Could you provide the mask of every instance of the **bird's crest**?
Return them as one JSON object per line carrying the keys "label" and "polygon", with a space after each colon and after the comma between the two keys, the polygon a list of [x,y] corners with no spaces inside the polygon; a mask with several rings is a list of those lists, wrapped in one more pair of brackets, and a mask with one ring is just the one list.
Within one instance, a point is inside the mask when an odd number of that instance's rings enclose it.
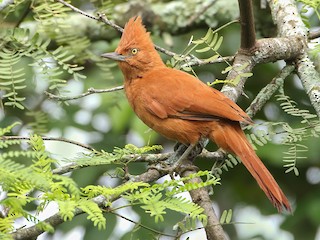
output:
{"label": "bird's crest", "polygon": [[154,46],[150,37],[150,33],[146,31],[146,29],[142,23],[142,20],[140,16],[136,16],[138,17],[133,17],[129,19],[124,28],[124,29],[118,48],[124,49],[132,47],[145,48],[154,48]]}

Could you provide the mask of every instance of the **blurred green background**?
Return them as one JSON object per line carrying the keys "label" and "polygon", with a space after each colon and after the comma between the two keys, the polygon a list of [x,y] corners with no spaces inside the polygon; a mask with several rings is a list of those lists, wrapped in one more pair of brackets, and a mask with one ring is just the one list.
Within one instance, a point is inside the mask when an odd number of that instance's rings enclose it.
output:
{"label": "blurred green background", "polygon": [[[293,206],[294,211],[292,215],[278,215],[273,207],[242,164],[222,174],[222,185],[215,187],[212,200],[218,213],[225,209],[234,209],[234,223],[224,227],[231,239],[311,239],[320,238],[320,142],[318,138],[311,137],[300,142],[309,148],[304,154],[306,158],[296,162],[300,173],[298,177],[292,172],[285,174],[283,157],[289,146],[277,143],[283,136],[279,134],[275,142],[258,148],[257,152],[286,194]],[[108,93],[96,94],[63,103],[48,99],[43,92],[48,90],[48,81],[38,74],[36,68],[28,65],[33,61],[27,57],[18,63],[25,69],[27,87],[20,92],[26,98],[24,102],[25,110],[7,107],[1,110],[0,126],[4,127],[17,121],[23,123],[13,129],[15,135],[27,136],[33,130],[30,124],[35,120],[27,112],[40,112],[48,119],[44,126],[46,130],[45,136],[56,137],[63,137],[88,144],[99,150],[112,151],[114,147],[121,147],[129,143],[139,146],[159,144],[164,145],[164,151],[172,151],[174,142],[166,140],[151,130],[140,121],[129,107],[123,91]],[[205,35],[209,26],[216,28],[237,17],[237,4],[234,0],[227,4],[219,1],[207,10],[206,15],[190,26],[179,26],[183,19],[189,19],[193,9],[185,9],[185,15],[178,17],[179,11],[174,16],[174,11],[164,14],[159,6],[179,4],[184,1],[146,1],[146,6],[138,5],[139,1],[112,1],[114,14],[107,14],[122,26],[130,16],[139,13],[145,14],[145,21],[155,43],[176,53],[181,53],[193,35],[194,40]],[[100,54],[114,51],[121,35],[107,26],[69,11],[70,17],[65,19],[72,22],[79,37],[86,36],[90,41],[86,50],[96,55],[95,60],[83,58],[82,52],[75,56],[75,61],[85,69],[80,72],[88,78],[77,82],[66,74],[67,83],[61,94],[69,96],[75,96],[84,92],[89,88],[104,89],[122,85],[123,78],[116,64],[99,58]],[[149,231],[141,229],[135,233],[131,231],[134,225],[111,215],[107,215],[107,231],[99,231],[83,216],[76,217],[73,221],[62,224],[53,236],[45,235],[40,239],[150,239]],[[245,110],[263,86],[266,86],[279,72],[284,63],[261,64],[255,68],[252,76],[247,82],[244,92],[248,97],[242,96],[237,103]],[[113,187],[121,182],[109,176],[115,169],[99,166],[74,171],[71,176],[81,186],[92,184],[103,184]],[[287,122],[293,127],[299,127],[301,119],[286,115],[274,96],[253,119],[258,124],[270,121],[280,121]],[[171,227],[179,216],[169,212],[164,223],[157,224],[139,208],[123,210],[126,216],[160,231],[172,231]],[[297,77],[292,76],[285,80],[285,93],[297,102],[297,108],[312,110],[308,98]],[[239,24],[233,24],[218,33],[225,38],[219,52],[223,56],[233,55],[239,49]],[[66,143],[46,142],[48,151],[63,164],[75,158],[82,149]],[[195,67],[194,70],[202,81],[207,82],[225,78],[221,71],[226,67],[225,63]],[[256,9],[257,35],[261,37],[274,35],[276,30],[271,24],[269,11]],[[10,12],[1,22],[1,31],[16,24],[33,1],[22,1],[16,8],[16,12]],[[20,24],[20,28],[29,28],[32,35],[39,30],[31,9]],[[70,3],[87,12],[95,11],[102,4],[97,1],[90,2],[77,0]],[[195,163],[202,169],[211,169],[214,162],[198,158]],[[53,39],[48,49],[55,50],[58,45],[54,35],[47,35],[40,32],[44,37]],[[319,21],[311,11],[309,19],[311,26],[319,26]],[[146,167],[142,164],[131,164],[132,171],[142,172]],[[98,65],[102,62],[108,63],[110,72],[104,71]],[[190,239],[201,239],[204,233],[193,233]],[[211,142],[206,149],[214,151],[217,147]],[[161,21],[155,17],[162,15],[170,19]],[[168,56],[161,54],[164,61],[171,60]],[[148,8],[149,13],[143,13],[143,7]],[[205,17],[212,13],[211,22]],[[209,56],[196,54],[200,59]],[[132,6],[141,6],[137,11]],[[219,89],[222,85],[214,85]],[[154,17],[150,12],[155,11]]]}

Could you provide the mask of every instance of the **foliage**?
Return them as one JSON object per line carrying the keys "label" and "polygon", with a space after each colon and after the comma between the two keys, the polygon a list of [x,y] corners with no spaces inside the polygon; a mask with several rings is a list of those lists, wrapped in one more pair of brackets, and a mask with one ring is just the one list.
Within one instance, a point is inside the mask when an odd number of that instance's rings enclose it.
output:
{"label": "foliage", "polygon": [[205,53],[210,51],[214,54],[208,58],[204,59],[203,60],[203,61],[208,63],[208,62],[216,60],[219,56],[220,58],[222,56],[217,52],[221,45],[223,40],[223,37],[218,35],[217,31],[218,30],[214,31],[210,28],[209,28],[205,36],[199,39],[195,40],[193,40],[193,35],[189,41],[188,45],[180,55],[174,55],[172,59],[168,63],[169,66],[174,67],[179,69],[181,68],[185,71],[191,71],[195,74],[193,70],[189,65],[192,61],[193,56],[190,54],[194,51],[198,53]]}
{"label": "foliage", "polygon": [[[318,19],[319,22],[320,18],[320,11],[319,13],[320,5],[320,1],[316,0],[301,0],[297,1],[300,2],[303,4],[300,11],[301,17],[304,23],[308,29],[312,28],[312,24],[310,20],[310,8],[314,11]],[[312,49],[309,52],[316,58],[318,54],[320,51],[320,44],[318,43],[316,43]]]}
{"label": "foliage", "polygon": [[[205,53],[211,56],[207,58],[201,59],[202,63],[200,64],[207,64],[215,61],[219,58],[224,58],[218,51],[221,46],[223,42],[223,36],[219,36],[218,31],[229,25],[229,23],[215,30],[209,28],[205,36],[199,39],[193,40],[193,35],[191,38],[188,45],[180,55],[174,55],[172,59],[167,64],[172,67],[184,70],[184,71],[191,72],[196,76],[196,74],[191,66],[194,62],[198,62],[191,53],[194,51],[201,54]],[[232,70],[238,73],[235,79],[222,80],[216,79],[212,82],[207,84],[210,86],[223,83],[235,85],[239,82],[241,78],[247,78],[252,76],[253,74],[249,72],[242,72],[249,64],[244,64],[241,66],[233,67],[228,61],[224,60],[227,66],[221,73],[226,74]]]}
{"label": "foliage", "polygon": [[229,224],[231,222],[232,216],[233,212],[232,214],[232,209],[228,209],[230,210],[224,210],[221,215],[219,222],[222,224]]}
{"label": "foliage", "polygon": [[[67,81],[70,77],[76,81],[85,79],[87,77],[81,73],[84,67],[79,65],[87,61],[97,62],[98,64],[105,73],[106,79],[111,77],[110,69],[113,65],[104,62],[94,54],[92,50],[88,49],[90,44],[90,40],[79,32],[73,31],[73,25],[68,25],[67,21],[69,8],[60,3],[52,1],[40,1],[32,0],[30,6],[35,20],[38,21],[38,32],[34,33],[28,29],[24,28],[18,26],[1,30],[0,35],[1,48],[0,53],[0,90],[5,91],[3,98],[5,100],[4,105],[24,109],[24,103],[28,96],[23,94],[30,81],[26,79],[26,70],[23,65],[28,61],[29,71],[33,72],[34,78],[47,81],[49,91],[59,93],[64,92],[63,89],[66,85]],[[5,9],[6,13],[0,21],[4,21],[14,10],[19,5],[23,4],[23,1],[14,1],[16,3]],[[103,8],[111,5],[103,4]]]}
{"label": "foliage", "polygon": [[[201,171],[185,178],[156,183],[133,182],[135,176],[128,173],[129,165],[135,171],[145,169],[146,162],[140,163],[140,156],[152,151],[162,150],[160,145],[153,145],[155,138],[138,144],[141,146],[148,142],[148,146],[140,148],[128,143],[134,141],[127,135],[142,136],[145,141],[147,128],[135,118],[123,99],[123,93],[96,94],[86,98],[70,101],[68,106],[48,99],[42,92],[46,91],[58,95],[76,94],[87,88],[97,87],[104,88],[109,85],[122,84],[120,74],[112,68],[117,64],[102,60],[99,56],[103,51],[113,51],[117,43],[116,36],[108,27],[91,19],[90,25],[81,21],[86,18],[57,1],[16,0],[1,11],[0,22],[1,26],[0,35],[0,136],[13,135],[30,136],[30,141],[26,144],[24,140],[4,138],[0,140],[0,185],[4,196],[0,203],[2,207],[0,215],[0,239],[12,239],[11,232],[18,230],[13,227],[19,217],[47,232],[52,232],[56,229],[47,223],[39,220],[39,214],[46,211],[49,204],[56,203],[62,221],[72,221],[78,213],[84,213],[97,229],[107,229],[103,234],[109,230],[107,226],[110,222],[105,213],[115,213],[121,208],[134,206],[152,218],[149,224],[158,228],[173,216],[182,216],[174,223],[179,232],[185,232],[195,229],[195,222],[201,222],[204,226],[207,220],[202,208],[183,197],[181,193],[200,188],[220,184],[219,175],[241,162],[237,158],[230,154],[221,166],[215,166],[215,177],[209,171]],[[278,122],[272,123],[265,121],[256,125],[247,127],[248,139],[258,148],[276,140],[278,144],[284,144],[283,157],[285,170],[297,175],[305,170],[300,163],[314,160],[308,155],[311,151],[310,143],[314,137],[318,137],[320,129],[319,122],[309,109],[308,100],[294,86],[285,93],[281,90],[274,100],[281,112]],[[198,39],[191,38],[185,49],[179,54],[170,59],[169,65],[187,71],[193,71],[194,66],[204,65],[199,73],[210,71],[212,75],[209,85],[221,83],[236,84],[240,77],[250,77],[253,73],[242,73],[247,66],[232,67],[226,60],[222,67],[209,65],[234,51],[225,51],[238,43],[232,39],[234,30],[225,32],[209,28],[204,36]],[[50,154],[40,136],[49,135],[67,136],[93,146],[95,150],[69,157],[69,145],[63,145],[57,154]],[[112,21],[117,3],[126,1],[90,0],[90,3],[83,1],[66,1],[86,11],[88,6],[96,13],[103,13]],[[255,87],[246,84],[246,93],[250,96],[254,95],[271,75],[263,67],[263,75],[256,69],[253,78],[257,76]],[[311,186],[301,181],[304,187],[296,188],[293,182],[288,183],[288,188],[297,193],[297,198],[306,199]],[[230,224],[232,219],[232,210],[224,210],[220,218],[220,224]],[[117,183],[112,187],[101,186],[100,181],[103,174]],[[300,215],[295,212],[296,226],[305,220],[305,216],[311,210],[305,208]],[[238,76],[231,80],[222,80],[224,75],[231,71],[239,72]],[[319,19],[318,1],[303,1],[302,2],[313,7]],[[125,197],[129,204],[115,207],[114,200]],[[181,36],[175,37],[174,47],[187,45]],[[307,28],[312,26],[309,15],[302,15]],[[190,179],[200,177],[204,180],[202,184],[190,183]],[[230,186],[228,194],[237,191],[237,184]],[[106,119],[107,124],[99,128],[101,116]],[[250,197],[252,189],[248,190],[244,188],[240,191]],[[177,20],[185,24],[184,18],[190,16],[182,16]],[[70,128],[73,132],[85,134],[68,135]],[[311,52],[317,54],[319,50],[319,45]],[[83,171],[78,169],[85,169],[87,178],[83,178]],[[232,198],[224,196],[229,205]],[[238,178],[237,174],[230,174],[230,178]],[[163,4],[168,1],[150,1]],[[201,31],[197,30],[191,34],[197,35]],[[72,175],[60,175],[72,171]],[[57,157],[61,150],[62,160]],[[115,130],[116,123],[122,126]],[[166,142],[158,138],[165,147]],[[258,118],[266,119],[261,113]],[[307,7],[303,5],[302,14]],[[168,21],[173,16],[166,16]]]}
{"label": "foliage", "polygon": [[315,114],[311,114],[308,110],[302,109],[297,108],[296,102],[290,99],[290,97],[285,95],[282,87],[279,91],[280,93],[277,97],[277,99],[280,103],[281,108],[288,114],[294,117],[300,118],[301,120],[302,127],[295,128],[291,127],[288,123],[283,123],[282,126],[286,134],[283,140],[283,144],[288,145],[288,151],[285,152],[284,161],[286,164],[283,166],[287,168],[286,172],[290,172],[293,171],[298,177],[299,172],[296,166],[298,160],[306,159],[306,155],[305,157],[304,154],[308,149],[307,145],[302,144],[303,141],[310,138],[319,138],[320,130],[320,122]]}
{"label": "foliage", "polygon": [[[141,188],[132,192],[128,193],[124,197],[134,205],[140,205],[150,216],[155,218],[155,222],[164,221],[164,217],[167,209],[186,214],[186,218],[181,222],[178,223],[179,228],[183,231],[188,231],[195,228],[196,221],[199,220],[205,226],[207,222],[207,217],[203,213],[203,209],[194,203],[177,194],[196,189],[213,185],[219,184],[219,179],[211,175],[210,171],[200,171],[196,173],[179,179],[167,181],[160,184],[155,184],[149,187]],[[206,176],[206,180],[201,183],[192,183],[188,181],[194,178]]]}
{"label": "foliage", "polygon": [[132,144],[128,144],[123,148],[115,147],[113,151],[114,152],[107,152],[103,150],[99,151],[95,151],[91,153],[87,154],[83,154],[82,156],[77,158],[73,160],[78,166],[95,166],[109,164],[113,163],[123,165],[127,165],[130,161],[134,161],[134,157],[132,158],[129,157],[134,155],[138,158],[140,154],[143,154],[152,151],[161,150],[162,148],[160,145],[146,146],[139,148],[135,146]]}
{"label": "foliage", "polygon": [[[255,125],[249,125],[244,128],[251,133],[247,133],[247,137],[255,149],[256,151],[258,146],[263,146],[270,142],[273,142],[276,136],[281,135],[282,137],[280,144],[282,144],[288,147],[283,153],[283,157],[284,167],[288,169],[284,172],[288,173],[292,171],[297,176],[299,175],[299,171],[297,167],[297,163],[307,158],[305,154],[308,150],[308,147],[303,143],[306,139],[315,138],[319,138],[320,132],[320,123],[316,115],[309,112],[309,110],[297,108],[297,103],[290,98],[289,96],[285,95],[283,88],[281,87],[278,95],[276,95],[279,105],[286,114],[300,119],[301,126],[297,127],[290,126],[290,124],[286,122],[266,122]],[[224,170],[227,171],[237,165],[241,160],[229,153],[223,164],[219,166],[214,165],[213,169],[216,176],[220,176]]]}
{"label": "foliage", "polygon": [[[64,221],[70,220],[74,217],[75,209],[79,208],[88,214],[88,218],[99,228],[105,228],[105,220],[99,207],[95,202],[82,195],[81,191],[75,182],[69,177],[52,174],[53,165],[57,162],[46,152],[43,141],[38,135],[32,135],[29,143],[32,151],[17,150],[13,152],[5,152],[0,154],[0,181],[2,188],[6,193],[7,197],[0,202],[3,207],[7,209],[6,216],[0,219],[0,228],[1,232],[4,236],[14,230],[13,225],[16,219],[23,217],[28,221],[33,223],[45,231],[53,232],[53,228],[44,222],[40,222],[37,216],[40,212],[44,211],[50,202],[56,202],[59,206],[59,213]],[[15,162],[18,157],[31,158],[32,164],[28,166]],[[35,207],[36,214],[33,214],[28,208],[33,203]],[[6,146],[12,145],[8,143]],[[5,139],[4,143],[8,142]]]}
{"label": "foliage", "polygon": [[[0,202],[2,206],[8,210],[6,216],[0,220],[0,228],[1,234],[5,237],[10,238],[10,232],[14,230],[13,225],[16,219],[23,217],[28,221],[33,223],[45,231],[52,232],[55,230],[47,223],[39,221],[37,215],[41,212],[45,211],[50,202],[54,202],[58,204],[59,210],[59,214],[64,221],[71,221],[74,217],[79,209],[88,214],[88,217],[98,229],[104,229],[106,226],[106,220],[103,214],[103,208],[109,206],[112,212],[112,200],[120,197],[124,197],[133,205],[138,205],[153,217],[155,218],[155,222],[163,221],[167,209],[182,213],[186,215],[188,219],[188,225],[178,224],[185,231],[195,228],[195,224],[197,220],[201,221],[205,226],[206,222],[206,217],[203,213],[203,209],[189,200],[177,195],[184,192],[208,186],[214,185],[219,183],[219,179],[212,176],[209,171],[202,171],[177,180],[167,181],[161,184],[151,184],[140,182],[127,182],[116,187],[112,188],[103,186],[89,185],[80,189],[72,178],[53,173],[54,165],[58,163],[50,155],[46,150],[44,143],[41,137],[37,135],[32,135],[29,142],[31,150],[19,150],[3,152],[0,156],[0,182],[3,191],[7,192],[7,197]],[[113,153],[109,153],[103,152],[99,153],[95,152],[90,158],[94,165],[115,163],[122,164],[121,159],[125,156],[133,154],[142,154],[148,151],[158,150],[159,146],[150,146],[139,148],[131,144],[126,146],[124,149],[116,148]],[[15,160],[21,157],[30,159],[32,163],[28,166],[16,162]],[[5,149],[14,144],[20,144],[20,141],[13,143],[9,140],[2,140],[2,148]],[[201,183],[193,183],[187,182],[196,177],[206,177],[205,181]],[[0,129],[2,135],[8,133],[16,124]],[[75,163],[83,167],[84,160],[89,160],[89,155]],[[31,213],[27,206],[34,203],[36,214]],[[104,197],[103,203],[95,201],[95,199],[102,196]]]}
{"label": "foliage", "polygon": [[85,77],[77,72],[83,69],[83,67],[68,63],[75,56],[70,54],[68,50],[61,46],[54,51],[50,51],[47,49],[50,43],[50,40],[45,40],[37,33],[32,36],[29,30],[19,28],[15,28],[2,32],[0,38],[3,42],[0,54],[1,57],[0,62],[1,75],[0,76],[1,81],[0,83],[1,89],[9,92],[3,96],[7,101],[3,105],[17,107],[24,110],[23,102],[27,97],[19,97],[18,92],[25,88],[26,89],[24,68],[20,67],[19,66],[24,59],[24,57],[32,58],[33,62],[28,65],[34,67],[39,71],[37,74],[48,78],[49,86],[49,90],[58,90],[64,86],[67,81],[59,77],[64,73],[64,71],[72,75],[74,79],[80,79]]}

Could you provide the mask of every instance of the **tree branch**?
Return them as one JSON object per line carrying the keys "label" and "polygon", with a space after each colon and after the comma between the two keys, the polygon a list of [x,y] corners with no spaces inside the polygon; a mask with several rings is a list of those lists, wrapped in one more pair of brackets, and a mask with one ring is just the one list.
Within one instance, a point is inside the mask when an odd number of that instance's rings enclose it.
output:
{"label": "tree branch", "polygon": [[[300,53],[300,56],[295,59],[296,67],[298,75],[299,76],[306,93],[308,94],[310,101],[320,119],[320,78],[319,74],[316,70],[312,62],[309,58],[307,54],[308,48],[307,44],[308,38],[308,33],[307,29],[303,23],[298,11],[296,4],[293,0],[283,1],[274,1],[268,0],[270,6],[273,19],[277,25],[279,34],[279,36],[284,37],[291,37],[300,38],[303,43],[304,43],[304,47]],[[286,17],[290,15],[290,18]]]}
{"label": "tree branch", "polygon": [[316,30],[311,32],[310,31],[308,38],[311,40],[315,39],[320,37],[320,30]]}
{"label": "tree branch", "polygon": [[283,85],[285,78],[289,76],[293,71],[296,68],[292,65],[286,65],[276,77],[272,79],[272,81],[266,86],[260,90],[260,91],[247,109],[246,112],[250,117],[254,116],[258,111],[262,109],[262,108],[271,97],[277,90],[279,87]]}
{"label": "tree branch", "polygon": [[[125,155],[118,159],[121,162],[125,164],[133,161],[136,162],[145,162],[149,164],[156,164],[160,162],[162,162],[170,158],[176,153],[172,152],[169,152],[171,153],[148,154],[135,154]],[[87,164],[87,165],[82,163],[80,164],[75,163],[77,162],[72,162],[61,167],[57,168],[52,171],[55,174],[63,174],[76,170],[88,167],[93,165]],[[218,161],[224,158],[224,154],[220,151],[210,152],[205,149],[203,149],[202,153],[201,153],[197,156],[211,160]],[[133,177],[134,180],[137,177]],[[168,173],[170,172],[165,172]]]}
{"label": "tree branch", "polygon": [[211,1],[204,5],[203,5],[201,9],[195,12],[195,14],[190,17],[187,22],[187,26],[189,26],[193,24],[200,16],[204,14],[204,12],[208,10],[208,8],[209,8],[215,4],[216,2],[216,0],[211,0]]}
{"label": "tree branch", "polygon": [[[96,151],[95,149],[88,145],[72,140],[61,137],[58,138],[54,137],[40,137],[45,141],[57,141],[64,142],[79,146],[80,147],[84,148],[92,152]],[[30,140],[30,137],[18,136],[2,136],[1,135],[0,140],[4,141],[9,140]]]}
{"label": "tree branch", "polygon": [[60,101],[67,101],[74,100],[85,97],[92,94],[99,93],[113,92],[118,91],[123,89],[123,86],[119,86],[108,89],[99,89],[89,88],[86,92],[76,96],[71,97],[65,96],[61,96],[55,95],[46,91],[44,93],[49,97],[47,98],[57,100]]}
{"label": "tree branch", "polygon": [[[98,13],[98,17],[92,15],[83,11],[76,7],[68,3],[63,0],[56,0],[56,1],[61,3],[73,10],[75,12],[92,19],[98,21],[102,22],[110,26],[116,30],[122,33],[123,32],[123,28],[116,24],[111,21],[103,14]],[[232,59],[234,57],[226,57],[226,59],[220,58],[214,61],[208,62],[202,60],[190,54],[189,59],[192,60],[192,66],[198,66],[207,64],[211,64],[225,61],[226,60],[231,58]],[[165,54],[171,57],[175,56],[176,55],[181,55],[174,52],[168,50],[157,45],[154,45],[156,50]]]}
{"label": "tree branch", "polygon": [[[68,3],[62,0],[55,0],[57,1],[72,9],[74,11],[83,15],[87,17],[104,23],[110,26],[116,30],[122,33],[123,32],[123,28],[112,22],[103,14],[98,13],[98,17],[96,17],[83,11]],[[170,51],[156,45],[155,44],[155,48],[159,51],[169,56],[173,56],[177,54]]]}
{"label": "tree branch", "polygon": [[113,211],[108,211],[112,214],[113,214],[118,217],[121,218],[125,219],[125,220],[134,224],[149,231],[162,236],[166,236],[172,238],[176,237],[174,235],[166,234],[155,229],[154,229],[142,224],[142,223],[134,221],[128,218],[127,217],[117,213]]}
{"label": "tree branch", "polygon": [[[198,189],[189,191],[193,202],[197,204],[203,208],[204,209],[204,213],[208,218],[208,222],[205,228],[207,239],[214,240],[220,240],[227,239],[227,238],[219,221],[219,219],[216,214],[212,206],[212,202],[210,198],[209,194],[206,188],[200,188]],[[184,169],[179,173],[182,177],[186,177],[192,174],[196,173],[196,171],[194,170],[183,170],[189,168],[191,169],[195,167],[191,161],[190,160],[186,160],[183,164]],[[198,184],[202,183],[202,179],[199,177],[191,179],[187,182],[190,183],[194,183]]]}
{"label": "tree branch", "polygon": [[251,49],[255,44],[256,39],[255,36],[255,30],[253,13],[252,0],[238,0],[240,14],[241,34],[241,44],[240,48],[244,50],[247,49]]}

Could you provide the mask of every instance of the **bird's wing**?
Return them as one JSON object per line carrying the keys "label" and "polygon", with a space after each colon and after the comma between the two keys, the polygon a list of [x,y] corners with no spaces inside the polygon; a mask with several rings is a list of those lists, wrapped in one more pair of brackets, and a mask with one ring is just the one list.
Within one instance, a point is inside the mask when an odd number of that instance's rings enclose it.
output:
{"label": "bird's wing", "polygon": [[206,85],[191,75],[174,69],[166,68],[162,68],[162,70],[157,69],[149,73],[145,78],[148,80],[143,83],[145,84],[143,89],[146,91],[144,95],[147,110],[154,115],[162,119],[167,118],[177,118],[194,121],[213,121],[221,119],[221,118],[236,121],[252,123],[252,121],[248,115],[236,104],[219,91]]}

